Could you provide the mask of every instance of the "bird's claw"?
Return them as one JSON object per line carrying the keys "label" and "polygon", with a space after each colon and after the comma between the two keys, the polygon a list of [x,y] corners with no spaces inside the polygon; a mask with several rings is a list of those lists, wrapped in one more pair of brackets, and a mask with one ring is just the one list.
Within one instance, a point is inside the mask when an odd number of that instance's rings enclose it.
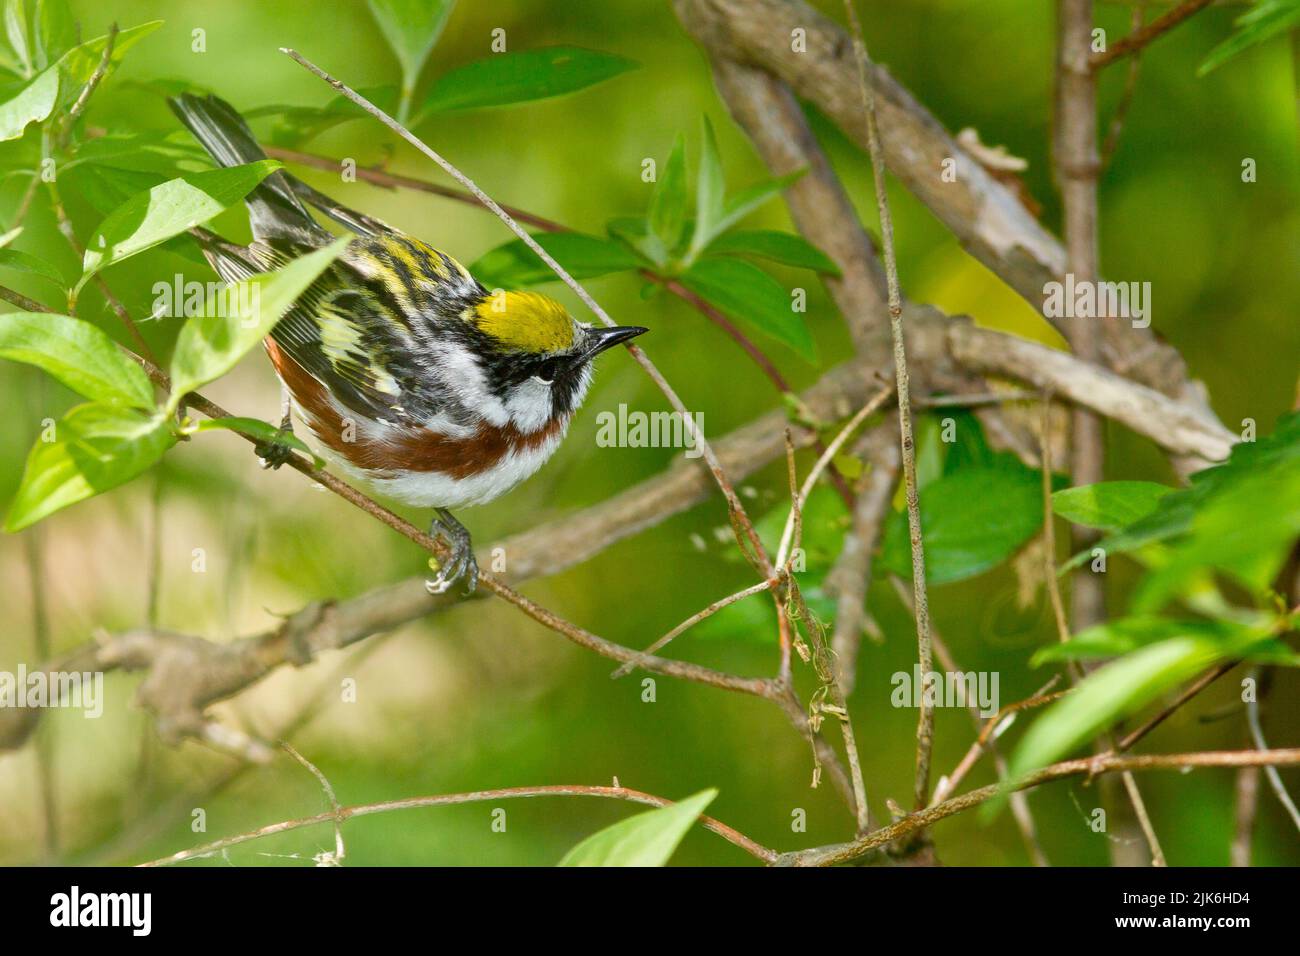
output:
{"label": "bird's claw", "polygon": [[431,558],[430,567],[436,570],[435,577],[426,581],[426,590],[433,595],[443,595],[457,582],[463,579],[466,584],[466,593],[471,593],[476,589],[479,573],[469,531],[444,509],[440,509],[431,524],[430,535],[441,537],[453,550],[445,564]]}
{"label": "bird's claw", "polygon": [[[253,447],[259,460],[259,465],[264,469],[276,470],[290,460],[295,450],[292,446],[278,438],[258,443]],[[288,436],[292,437],[294,433],[291,425],[285,424],[278,429],[278,436]]]}

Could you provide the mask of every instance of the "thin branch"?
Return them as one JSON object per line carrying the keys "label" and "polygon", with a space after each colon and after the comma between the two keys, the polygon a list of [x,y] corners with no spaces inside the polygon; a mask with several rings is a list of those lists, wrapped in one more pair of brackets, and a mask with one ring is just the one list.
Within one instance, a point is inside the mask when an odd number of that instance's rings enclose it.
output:
{"label": "thin branch", "polygon": [[335,842],[335,852],[327,861],[329,865],[340,865],[345,856],[345,846],[342,834],[342,824],[346,819],[333,787],[320,769],[287,742],[282,742],[281,747],[317,779],[330,805],[334,822]]}
{"label": "thin branch", "polygon": [[110,28],[100,60],[78,94],[64,119],[63,125],[55,144],[61,149],[66,145],[74,125],[86,108],[90,99],[110,67],[116,39],[119,31],[118,25],[115,21]]}
{"label": "thin branch", "polygon": [[[1063,204],[1067,270],[1076,282],[1093,283],[1098,279],[1098,222],[1097,187],[1098,163],[1096,136],[1096,78],[1089,68],[1088,55],[1091,41],[1093,0],[1058,0],[1056,139],[1053,157]],[[1105,431],[1102,420],[1090,411],[1076,406],[1072,415],[1071,481],[1076,486],[1095,484],[1104,478]],[[1072,625],[1076,632],[1095,625],[1105,618],[1105,579],[1083,566],[1072,577]],[[1101,325],[1106,318],[1075,320],[1066,333],[1075,356],[1094,364],[1101,359]],[[1097,531],[1077,526],[1072,527],[1072,551],[1087,551],[1099,538]]]}
{"label": "thin branch", "polygon": [[[619,786],[553,785],[549,786],[519,787],[410,798],[362,805],[339,807],[330,812],[268,825],[248,832],[218,840],[138,865],[146,867],[167,866],[212,855],[235,846],[272,835],[330,822],[340,823],[353,818],[387,812],[511,799],[556,796],[584,796],[623,800],[658,807],[671,806],[674,802],[658,796]],[[777,860],[777,853],[711,816],[700,815],[700,824],[757,859],[769,864]]]}
{"label": "thin branch", "polygon": [[818,479],[849,438],[869,416],[877,411],[895,390],[892,384],[881,389],[859,409],[821,454],[799,488],[784,526],[776,558],[777,567],[784,567],[790,558],[796,516],[802,512]]}
{"label": "thin branch", "polygon": [[[882,240],[888,291],[888,301],[898,403],[903,473],[911,550],[919,661],[923,680],[933,670],[928,599],[918,491],[909,386],[909,376],[902,324],[902,302],[894,243],[893,225],[885,184],[885,164],[876,115],[874,83],[867,75],[868,56],[862,32],[852,0],[843,1],[850,22],[858,68],[859,89],[862,97]],[[918,725],[914,804],[916,810],[924,807],[928,800],[934,717],[927,695],[922,694]]]}
{"label": "thin branch", "polygon": [[[1263,771],[1276,797],[1285,810],[1295,826],[1300,830],[1300,812],[1275,767],[1267,766]],[[1252,741],[1258,750],[1267,752],[1268,746],[1264,736],[1260,719],[1258,697],[1254,695],[1247,703],[1247,719]],[[1258,667],[1251,672],[1254,677],[1258,678]]]}
{"label": "thin branch", "polygon": [[1199,11],[1210,5],[1213,0],[1186,0],[1178,6],[1170,10],[1111,45],[1105,51],[1093,54],[1088,63],[1089,69],[1097,71],[1130,54],[1136,54],[1152,42]]}
{"label": "thin branch", "polygon": [[1253,835],[1258,806],[1258,783],[1260,772],[1259,767],[1246,767],[1238,770],[1234,788],[1235,797],[1234,806],[1234,830],[1232,842],[1230,846],[1230,867],[1247,867],[1251,866]]}
{"label": "thin branch", "polygon": [[[1141,69],[1141,58],[1139,50],[1134,52],[1129,62],[1124,88],[1108,128],[1100,153],[1100,173],[1109,167],[1118,146],[1119,138],[1133,102]],[[1131,16],[1132,30],[1137,31],[1144,21],[1146,5],[1145,0],[1140,0],[1134,6]]]}
{"label": "thin branch", "polygon": [[836,600],[835,625],[831,645],[839,682],[845,697],[851,696],[856,683],[857,661],[866,618],[866,602],[871,575],[874,552],[890,509],[901,465],[900,448],[890,426],[883,425],[863,437],[855,451],[869,463],[870,471],[854,505],[852,523],[835,564],[824,579],[823,589]]}
{"label": "thin branch", "polygon": [[[642,656],[655,654],[678,636],[721,610],[746,598],[772,589],[777,582],[775,578],[757,583],[714,602],[689,617],[648,646],[641,652]],[[611,673],[611,679],[618,679],[627,675],[639,665],[640,657],[622,665]]]}
{"label": "thin branch", "polygon": [[824,866],[850,862],[913,833],[923,830],[941,820],[984,803],[1005,793],[1006,785],[1021,791],[1049,782],[1070,777],[1128,771],[1167,770],[1183,771],[1196,768],[1236,768],[1254,766],[1300,766],[1300,748],[1263,751],[1215,751],[1191,753],[1126,756],[1106,755],[1070,760],[1051,765],[1010,784],[989,785],[908,815],[862,839],[847,843],[782,854],[776,865],[809,866]]}
{"label": "thin branch", "polygon": [[[1032,859],[1037,866],[1047,866],[1048,862],[1039,843],[1036,828],[1027,800],[1022,792],[1012,791],[1008,798],[1015,820]],[[951,655],[937,630],[932,630],[932,641],[936,658],[944,669],[951,673],[961,673],[962,669]],[[992,756],[998,781],[1006,781],[1009,777],[1007,764],[996,743],[996,726],[987,741],[987,750]],[[889,577],[903,605],[910,613],[914,613],[910,592],[902,580],[891,573]],[[979,709],[975,702],[970,702],[967,709],[979,737],[983,727]],[[935,799],[932,803],[937,804],[942,800]]]}

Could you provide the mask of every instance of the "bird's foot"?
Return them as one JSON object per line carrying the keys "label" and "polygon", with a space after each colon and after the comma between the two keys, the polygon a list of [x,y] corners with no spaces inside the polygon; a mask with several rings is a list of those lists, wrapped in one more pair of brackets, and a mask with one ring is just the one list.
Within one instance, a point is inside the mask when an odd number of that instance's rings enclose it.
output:
{"label": "bird's foot", "polygon": [[[445,509],[437,509],[430,528],[430,535],[442,538],[451,548],[452,552],[446,563],[437,565],[435,577],[426,581],[426,589],[430,594],[439,595],[448,591],[457,581],[464,579],[466,583],[466,593],[471,593],[476,589],[479,573],[469,531]],[[433,568],[437,559],[431,559],[430,564]]]}
{"label": "bird's foot", "polygon": [[[254,449],[259,461],[260,466],[264,469],[276,470],[289,461],[295,451],[294,447],[278,438],[256,444]],[[278,431],[278,435],[292,438],[294,434],[291,420],[287,415],[282,421]]]}

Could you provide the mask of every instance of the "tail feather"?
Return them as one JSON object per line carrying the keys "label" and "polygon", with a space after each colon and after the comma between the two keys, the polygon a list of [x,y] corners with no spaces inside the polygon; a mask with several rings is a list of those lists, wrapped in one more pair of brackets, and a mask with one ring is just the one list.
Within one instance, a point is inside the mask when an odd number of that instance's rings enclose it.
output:
{"label": "tail feather", "polygon": [[[214,96],[201,97],[186,93],[169,99],[171,109],[219,165],[225,167],[241,165],[267,158],[243,118],[226,101]],[[325,232],[310,215],[295,194],[289,175],[281,171],[270,175],[245,198],[254,236],[260,239],[285,236],[297,239],[321,237]]]}

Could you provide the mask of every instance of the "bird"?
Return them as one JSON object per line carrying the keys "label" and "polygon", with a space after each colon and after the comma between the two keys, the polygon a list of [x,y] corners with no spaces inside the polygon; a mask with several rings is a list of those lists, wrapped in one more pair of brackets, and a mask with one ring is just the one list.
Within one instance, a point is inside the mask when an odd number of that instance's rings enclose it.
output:
{"label": "bird", "polygon": [[[431,594],[443,594],[459,580],[472,592],[479,577],[470,532],[450,511],[492,501],[535,473],[556,451],[591,384],[593,360],[600,354],[647,331],[643,326],[596,327],[577,321],[560,302],[536,292],[489,290],[453,257],[371,216],[343,206],[282,169],[269,174],[245,198],[253,240],[248,246],[232,242],[202,227],[191,230],[209,264],[227,284],[269,271],[336,240],[307,209],[313,209],[354,234],[337,258],[280,319],[263,343],[285,396],[280,437],[256,448],[264,467],[280,467],[293,453],[288,441],[296,414],[320,456],[345,476],[403,504],[434,509],[429,534],[446,542],[451,553],[425,584]],[[219,167],[239,166],[267,158],[245,121],[231,105],[216,96],[185,93],[169,98],[169,107]]]}

